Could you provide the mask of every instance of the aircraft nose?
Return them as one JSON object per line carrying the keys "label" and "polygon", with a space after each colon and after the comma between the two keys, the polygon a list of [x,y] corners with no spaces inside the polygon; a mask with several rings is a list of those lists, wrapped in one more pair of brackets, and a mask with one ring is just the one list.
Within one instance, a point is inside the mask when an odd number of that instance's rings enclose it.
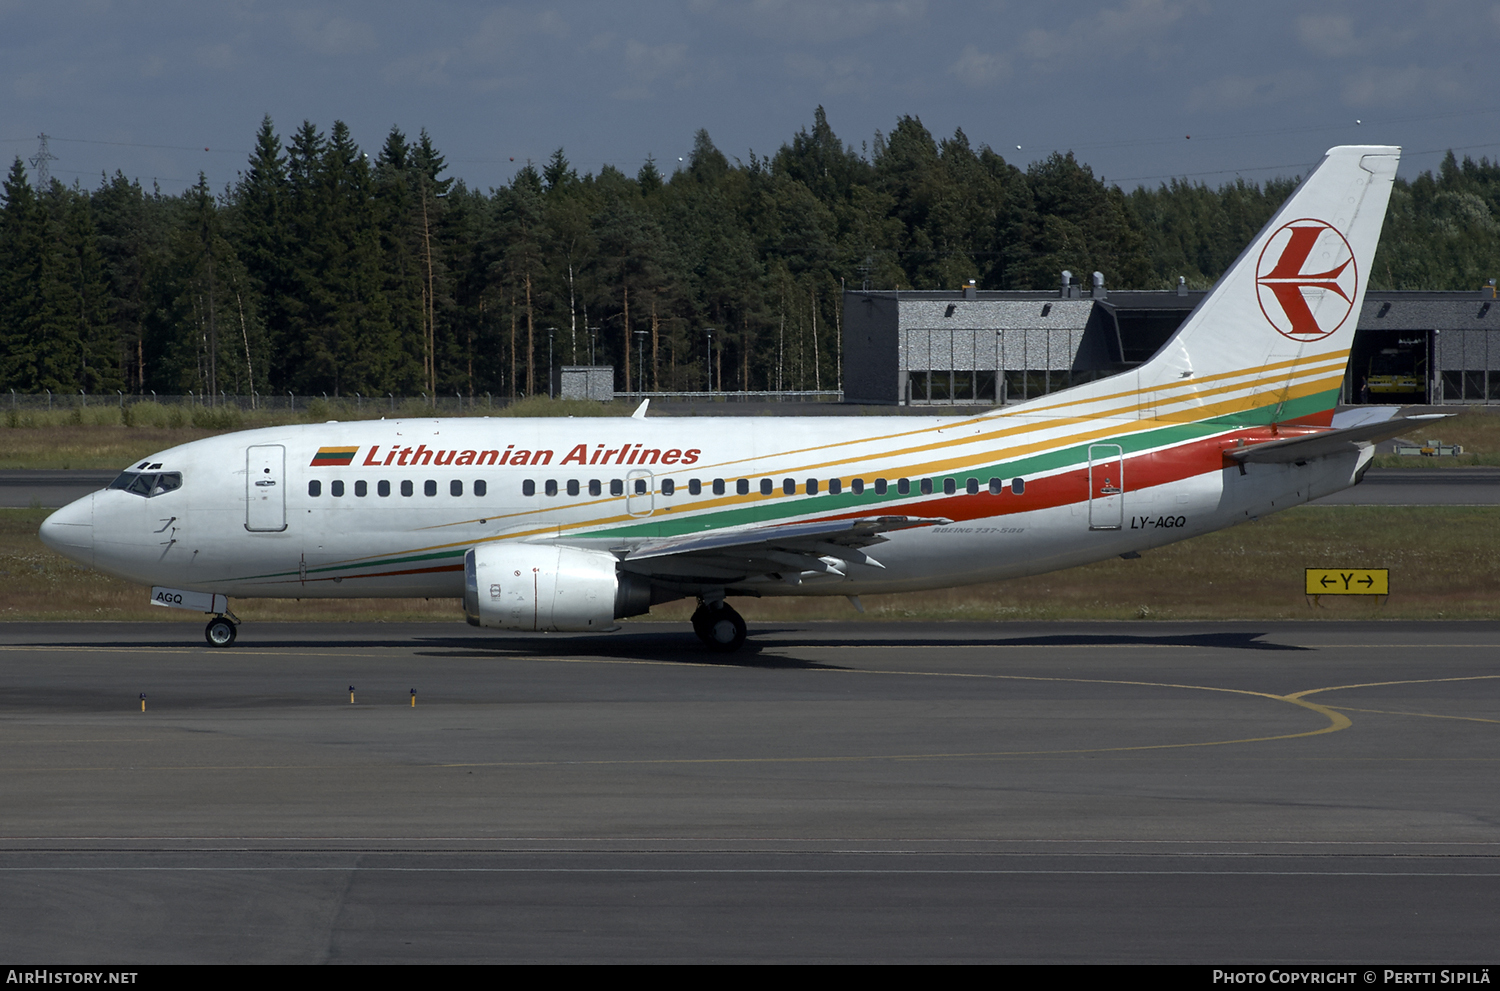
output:
{"label": "aircraft nose", "polygon": [[54,512],[41,525],[39,535],[44,544],[56,552],[72,560],[92,566],[94,551],[94,533],[93,520],[94,494],[90,494]]}

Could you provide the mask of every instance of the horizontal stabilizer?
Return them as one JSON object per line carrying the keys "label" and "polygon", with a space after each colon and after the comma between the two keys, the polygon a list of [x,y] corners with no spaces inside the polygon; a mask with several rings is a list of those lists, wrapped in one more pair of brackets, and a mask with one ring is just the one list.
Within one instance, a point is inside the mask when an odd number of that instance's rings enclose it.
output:
{"label": "horizontal stabilizer", "polygon": [[1443,419],[1452,414],[1425,414],[1409,416],[1393,416],[1388,419],[1362,423],[1352,426],[1296,436],[1226,450],[1225,455],[1242,463],[1295,463],[1330,455],[1343,453],[1360,444],[1376,442],[1398,436],[1412,427]]}

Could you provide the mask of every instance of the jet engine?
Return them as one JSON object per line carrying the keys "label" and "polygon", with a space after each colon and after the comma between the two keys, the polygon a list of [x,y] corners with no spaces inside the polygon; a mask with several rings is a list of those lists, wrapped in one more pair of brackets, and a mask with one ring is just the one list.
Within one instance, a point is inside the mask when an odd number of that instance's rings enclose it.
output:
{"label": "jet engine", "polygon": [[504,543],[475,546],[465,554],[465,615],[469,625],[513,630],[605,632],[616,628],[615,618],[647,612],[651,603],[651,585],[637,576],[618,573],[615,556],[607,552],[552,544]]}

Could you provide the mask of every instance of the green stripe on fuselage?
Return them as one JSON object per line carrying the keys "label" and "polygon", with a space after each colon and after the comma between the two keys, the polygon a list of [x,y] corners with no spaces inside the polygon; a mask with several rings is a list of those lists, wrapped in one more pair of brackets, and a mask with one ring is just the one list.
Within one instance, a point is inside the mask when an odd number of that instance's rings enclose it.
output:
{"label": "green stripe on fuselage", "polygon": [[[762,497],[753,505],[676,518],[654,518],[648,522],[568,534],[574,537],[664,537],[725,528],[765,523],[812,514],[837,515],[861,508],[921,498],[917,493],[899,494],[892,488],[883,496],[867,488],[864,494],[845,493],[795,497],[774,495]],[[1182,424],[1109,438],[985,466],[928,475],[937,483],[950,476],[961,482],[969,477],[1027,477],[1088,464],[1088,446],[1101,443],[1118,443],[1127,454],[1188,442],[1223,431],[1226,426],[1204,421]]]}
{"label": "green stripe on fuselage", "polygon": [[[1332,409],[1337,404],[1338,390],[1331,390],[1230,415],[1100,439],[1010,461],[928,476],[937,481],[950,477],[960,480],[976,476],[1012,478],[1029,476],[1086,466],[1091,444],[1118,443],[1127,455],[1186,443],[1237,428],[1266,425]],[[655,517],[645,522],[570,533],[574,538],[665,537],[711,530],[768,523],[807,515],[839,515],[855,509],[912,500],[917,494],[902,495],[893,491],[878,496],[869,489],[859,495],[847,492],[836,495],[759,497],[753,505],[673,518]]]}

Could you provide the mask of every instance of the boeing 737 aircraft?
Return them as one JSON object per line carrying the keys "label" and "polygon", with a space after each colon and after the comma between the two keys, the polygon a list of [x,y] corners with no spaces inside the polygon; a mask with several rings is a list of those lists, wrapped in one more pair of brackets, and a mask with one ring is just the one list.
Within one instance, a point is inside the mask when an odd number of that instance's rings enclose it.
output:
{"label": "boeing 737 aircraft", "polygon": [[55,551],[106,573],[152,587],[152,602],[210,613],[208,643],[227,647],[237,635],[229,597],[462,597],[467,620],[477,626],[530,631],[606,631],[659,603],[694,596],[693,628],[709,647],[732,652],[746,640],[745,622],[725,599],[742,596],[858,595],[938,588],[1034,574],[1147,550],[1315,499],[1358,482],[1375,442],[1411,427],[1389,408],[1335,421],[1334,411],[1399,157],[1397,147],[1349,146],[1332,149],[1160,351],[1136,370],[969,417],[647,418],[645,403],[632,419],[406,419],[273,427],[202,440],[159,452],[124,471],[111,486],[61,509],[44,521],[40,537]]}

